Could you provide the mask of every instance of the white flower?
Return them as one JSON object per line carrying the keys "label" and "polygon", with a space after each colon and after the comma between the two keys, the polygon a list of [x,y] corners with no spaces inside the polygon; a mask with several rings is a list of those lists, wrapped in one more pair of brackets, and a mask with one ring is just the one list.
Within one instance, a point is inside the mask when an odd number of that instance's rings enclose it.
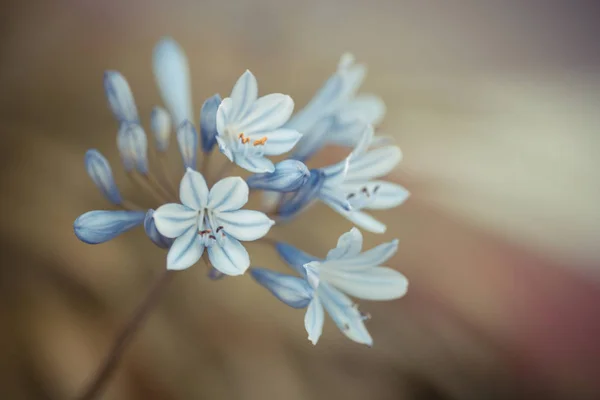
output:
{"label": "white flower", "polygon": [[223,99],[217,111],[216,124],[218,134],[216,139],[222,153],[241,167],[255,173],[274,172],[274,164],[264,156],[280,155],[291,150],[301,137],[300,133],[294,129],[280,128],[288,120],[293,110],[294,102],[289,96],[281,94],[271,94],[258,98],[258,89],[256,79],[250,71],[246,71],[237,81],[231,93],[230,97]]}
{"label": "white flower", "polygon": [[198,261],[206,248],[213,267],[226,275],[242,275],[250,265],[249,255],[240,241],[252,241],[263,237],[270,229],[274,222],[261,212],[249,210],[240,210],[248,201],[249,188],[242,178],[236,177],[225,178],[215,184],[210,191],[202,175],[192,169],[188,169],[180,184],[180,199],[182,204],[171,203],[158,207],[153,216],[158,231],[167,238],[176,238],[169,251],[167,258],[167,268],[174,270],[186,269]]}

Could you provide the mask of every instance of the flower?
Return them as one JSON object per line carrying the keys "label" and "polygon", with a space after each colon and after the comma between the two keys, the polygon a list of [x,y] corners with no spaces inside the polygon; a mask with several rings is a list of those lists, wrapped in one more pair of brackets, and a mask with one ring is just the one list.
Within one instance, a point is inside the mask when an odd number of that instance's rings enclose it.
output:
{"label": "flower", "polygon": [[258,98],[258,90],[256,78],[250,71],[246,71],[237,81],[229,97],[223,99],[217,111],[216,118],[217,135],[216,139],[221,152],[231,161],[236,163],[241,167],[253,173],[274,172],[274,164],[264,156],[280,155],[291,150],[301,137],[300,133],[294,129],[281,127],[289,118],[293,110],[294,102],[289,96],[277,93],[268,95]]}
{"label": "flower", "polygon": [[248,202],[249,189],[244,180],[238,177],[231,177],[220,180],[209,190],[202,174],[188,168],[180,184],[180,199],[182,204],[172,203],[163,205],[155,211],[153,217],[158,231],[165,237],[175,239],[167,255],[167,268],[173,270],[182,270],[188,268],[199,260],[206,248],[213,267],[226,275],[242,275],[250,265],[248,253],[240,241],[252,241],[264,237],[274,223],[263,212],[239,209]]}
{"label": "flower", "polygon": [[145,211],[119,211],[98,210],[87,212],[78,217],[74,223],[74,231],[76,236],[82,241],[89,244],[98,244],[106,242],[127,231],[143,223],[146,215]]}
{"label": "flower", "polygon": [[276,248],[280,256],[302,277],[297,277],[264,269],[252,268],[251,273],[254,279],[273,293],[279,299],[292,307],[301,308],[307,307],[305,318],[305,326],[310,341],[315,345],[322,334],[325,309],[341,331],[351,340],[371,346],[373,341],[364,324],[368,316],[360,312],[349,296],[367,300],[388,300],[397,299],[405,295],[409,284],[406,277],[399,272],[390,268],[380,266],[395,254],[398,244],[397,240],[382,244],[362,253],[363,236],[358,229],[352,227],[350,231],[341,235],[335,248],[329,251],[325,259],[321,260],[284,243],[277,243]]}

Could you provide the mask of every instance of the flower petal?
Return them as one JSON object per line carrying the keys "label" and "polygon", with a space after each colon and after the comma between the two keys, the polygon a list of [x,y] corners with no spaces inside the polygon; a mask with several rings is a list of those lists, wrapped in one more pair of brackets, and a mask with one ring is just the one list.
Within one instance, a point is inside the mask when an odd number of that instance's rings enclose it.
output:
{"label": "flower petal", "polygon": [[308,334],[308,338],[314,346],[316,345],[321,335],[323,330],[324,320],[324,309],[318,296],[315,296],[311,302],[310,302],[306,312],[304,321],[305,323],[305,328]]}
{"label": "flower petal", "polygon": [[298,131],[287,129],[279,129],[275,131],[254,133],[247,135],[252,141],[265,138],[267,139],[263,147],[264,154],[269,156],[282,154],[291,150],[298,142],[302,136]]}
{"label": "flower petal", "polygon": [[343,234],[339,237],[336,248],[329,251],[326,260],[341,260],[355,257],[362,251],[363,237],[360,231],[356,228],[352,228],[350,231]]}
{"label": "flower petal", "polygon": [[256,100],[248,112],[236,125],[241,131],[248,135],[256,132],[271,131],[281,127],[290,117],[293,111],[294,106],[294,102],[290,96],[278,93],[274,93],[262,97]]}
{"label": "flower petal", "polygon": [[294,216],[304,209],[316,199],[319,192],[323,185],[324,177],[322,173],[318,170],[311,170],[311,175],[305,184],[289,199],[285,199],[278,209],[278,213],[285,218],[290,218]]}
{"label": "flower petal", "polygon": [[233,107],[231,115],[229,117],[229,121],[235,121],[244,117],[249,111],[254,103],[257,99],[258,93],[257,81],[253,74],[248,70],[246,70],[237,81],[232,91],[230,96],[232,100]]}
{"label": "flower petal", "polygon": [[106,242],[142,223],[146,213],[142,211],[104,211],[92,211],[84,213],[75,220],[74,225],[74,231],[76,236],[82,241],[89,244],[97,244]]}
{"label": "flower petal", "polygon": [[249,256],[245,248],[237,239],[226,236],[224,236],[221,246],[217,243],[208,248],[209,258],[213,267],[217,269],[224,274],[234,276],[243,274],[248,268],[250,264]]}
{"label": "flower petal", "polygon": [[370,232],[375,233],[384,233],[387,228],[385,224],[379,221],[370,215],[362,211],[357,210],[347,211],[340,207],[339,207],[332,203],[325,203],[328,205],[334,210],[352,222],[359,227]]}
{"label": "flower petal", "polygon": [[260,156],[250,156],[246,157],[235,155],[235,161],[237,165],[246,170],[250,172],[257,173],[263,173],[272,172],[276,169],[272,161],[264,157]]}
{"label": "flower petal", "polygon": [[104,86],[109,105],[116,119],[121,122],[136,123],[139,121],[137,108],[129,85],[123,75],[116,71],[106,71],[104,75]]}
{"label": "flower petal", "polygon": [[206,182],[202,174],[190,168],[188,168],[180,184],[180,199],[183,204],[193,210],[199,210],[204,208],[208,205],[209,191]]}
{"label": "flower petal", "polygon": [[306,253],[288,244],[281,242],[277,242],[275,247],[280,257],[292,268],[299,274],[305,278],[307,277],[307,272],[304,265],[315,261],[319,261],[319,258]]}
{"label": "flower petal", "polygon": [[391,172],[402,159],[402,154],[399,147],[395,146],[388,146],[377,148],[370,151],[351,160],[346,177],[346,182],[356,182],[365,181],[384,176]]}
{"label": "flower petal", "polygon": [[351,212],[352,208],[347,198],[345,193],[341,190],[332,190],[325,187],[319,191],[318,196],[320,200],[331,207],[335,209],[340,209]]}
{"label": "flower petal", "polygon": [[230,121],[233,113],[233,102],[231,98],[224,98],[221,102],[217,109],[216,120],[216,127],[219,137],[220,135],[223,139],[226,135],[225,129]]}
{"label": "flower petal", "polygon": [[386,112],[386,108],[385,104],[381,98],[377,96],[368,94],[363,94],[357,96],[344,105],[338,113],[338,118],[342,121],[346,121],[358,119],[373,125],[378,125],[383,119]]}
{"label": "flower petal", "polygon": [[208,208],[219,211],[230,211],[237,210],[244,206],[248,202],[249,188],[245,181],[239,177],[228,177],[219,181],[211,188],[208,200]]}
{"label": "flower petal", "polygon": [[351,184],[344,184],[343,188],[349,192],[353,192],[361,190],[361,188],[366,188],[367,192],[371,193],[365,208],[372,209],[387,209],[396,207],[405,202],[411,194],[407,189],[400,185],[385,181],[370,181],[366,186],[361,183]]}
{"label": "flower petal", "polygon": [[183,205],[174,203],[169,203],[160,207],[153,213],[153,217],[156,227],[161,234],[168,238],[177,238],[193,226],[197,226],[198,220],[198,211],[189,208]]}
{"label": "flower petal", "polygon": [[212,151],[213,147],[217,142],[216,138],[218,133],[217,128],[217,111],[222,101],[219,94],[216,94],[206,100],[202,106],[200,119],[201,143],[203,152],[207,153]]}
{"label": "flower petal", "polygon": [[[292,158],[297,160],[304,161],[311,157],[315,153],[328,143],[326,140],[331,130],[335,124],[335,120],[334,115],[322,118],[309,128],[303,130],[299,130],[303,135],[294,147],[294,151],[292,155]],[[284,127],[288,128],[290,127],[287,123]]]}
{"label": "flower petal", "polygon": [[149,209],[146,214],[144,221],[144,228],[147,235],[158,247],[164,248],[168,248],[173,244],[173,239],[164,236],[157,230],[155,222],[153,218],[154,210]]}
{"label": "flower petal", "polygon": [[154,107],[151,114],[151,129],[154,135],[157,150],[160,152],[164,152],[167,151],[169,144],[172,124],[170,115],[164,108],[160,107]]}
{"label": "flower petal", "polygon": [[216,139],[219,149],[229,160],[229,161],[233,162],[234,160],[234,156],[231,148],[227,143],[221,136],[217,136]]}
{"label": "flower petal", "polygon": [[372,346],[373,341],[363,322],[364,317],[350,299],[341,292],[330,285],[322,283],[319,287],[318,295],[323,305],[331,317],[338,327],[347,337],[356,342]]}
{"label": "flower petal", "polygon": [[345,272],[349,272],[360,271],[384,264],[386,262],[397,252],[398,244],[399,243],[397,239],[377,246],[355,256],[337,260],[327,260],[324,269],[333,270],[341,270]]}
{"label": "flower petal", "polygon": [[386,267],[376,267],[362,270],[349,272],[340,269],[330,268],[321,268],[321,274],[322,278],[335,287],[352,296],[367,300],[390,300],[399,298],[405,295],[408,287],[408,281],[404,275],[397,271]]}
{"label": "flower petal", "polygon": [[177,131],[177,140],[180,152],[182,156],[184,167],[186,168],[196,169],[196,159],[198,148],[198,136],[195,127],[189,120],[185,120],[179,127]]}
{"label": "flower petal", "polygon": [[148,160],[147,158],[148,146],[146,134],[141,126],[137,124],[133,124],[123,123],[120,128],[117,137],[117,144],[124,166],[127,171],[130,171],[135,168],[139,173],[146,174],[148,171]]}
{"label": "flower petal", "polygon": [[220,212],[216,215],[217,223],[222,226],[226,233],[239,240],[244,241],[252,241],[264,237],[276,222],[267,217],[267,215],[261,212],[252,210],[238,210],[236,211]]}
{"label": "flower petal", "polygon": [[271,173],[256,174],[247,178],[246,182],[251,189],[256,189],[280,192],[292,192],[297,190],[304,185],[310,176],[310,172],[304,163],[296,160],[292,160],[288,159],[280,162],[275,165],[275,171]]}
{"label": "flower petal", "polygon": [[201,242],[195,226],[190,228],[186,231],[174,241],[167,255],[167,269],[172,270],[183,270],[188,268],[198,262],[204,251],[204,247]]}
{"label": "flower petal", "polygon": [[289,306],[295,308],[305,308],[310,303],[313,296],[313,290],[304,279],[297,277],[272,271],[267,269],[257,268],[252,268],[250,271],[251,276],[260,284],[266,288],[277,298]]}
{"label": "flower petal", "polygon": [[97,187],[101,190],[105,197],[114,204],[118,205],[121,204],[122,200],[120,193],[115,183],[110,165],[104,156],[97,149],[89,149],[85,155],[85,167],[88,174]]}
{"label": "flower petal", "polygon": [[190,84],[188,60],[184,52],[177,42],[170,38],[163,38],[155,47],[153,55],[153,67],[155,78],[163,100],[174,120],[175,126],[179,126],[184,120],[193,120],[193,111]]}

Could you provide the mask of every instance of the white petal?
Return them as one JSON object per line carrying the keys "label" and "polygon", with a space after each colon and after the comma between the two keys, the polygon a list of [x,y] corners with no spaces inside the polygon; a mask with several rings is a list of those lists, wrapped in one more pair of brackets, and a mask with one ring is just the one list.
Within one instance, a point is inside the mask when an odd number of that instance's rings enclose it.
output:
{"label": "white petal", "polygon": [[228,211],[237,210],[244,206],[248,202],[249,188],[245,181],[239,177],[230,177],[222,179],[211,188],[208,200],[208,208],[213,210],[222,211]]}
{"label": "white petal", "polygon": [[246,170],[255,173],[261,173],[272,172],[276,169],[272,161],[266,158],[261,156],[245,157],[239,156],[235,156],[235,161],[237,165]]}
{"label": "white petal", "polygon": [[193,120],[193,112],[188,63],[186,55],[179,45],[173,40],[169,38],[164,38],[155,46],[153,57],[153,67],[155,78],[165,104],[173,117],[175,126],[179,126],[184,120]]}
{"label": "white petal", "polygon": [[180,184],[180,199],[183,204],[192,209],[199,210],[206,207],[208,203],[209,191],[205,180],[201,173],[188,168]]}
{"label": "white petal", "polygon": [[233,103],[231,98],[224,98],[218,107],[216,117],[216,127],[218,134],[224,138],[226,135],[225,129],[231,119]]}
{"label": "white petal", "polygon": [[201,257],[205,247],[202,244],[196,228],[192,227],[187,230],[184,234],[175,239],[167,255],[167,269],[172,270],[184,270],[195,264]]}
{"label": "white petal", "polygon": [[269,156],[282,154],[291,150],[298,142],[302,136],[299,132],[289,129],[279,129],[269,132],[252,134],[247,136],[252,140],[267,138],[263,148],[264,150],[264,154]]}
{"label": "white petal", "polygon": [[357,228],[353,228],[348,232],[342,234],[338,240],[336,248],[329,251],[327,255],[327,260],[343,259],[350,258],[357,256],[362,250],[363,238],[361,232]]}
{"label": "white petal", "polygon": [[227,143],[225,139],[221,136],[217,136],[216,139],[220,151],[228,158],[230,162],[234,162],[234,156],[231,148]]}
{"label": "white petal", "polygon": [[406,293],[408,286],[408,281],[404,275],[397,271],[386,267],[378,267],[355,271],[350,272],[339,269],[325,267],[321,269],[321,278],[344,292],[355,297],[368,300],[390,300],[400,298]]}
{"label": "white petal", "polygon": [[324,320],[324,310],[320,300],[319,300],[318,296],[315,296],[308,306],[305,316],[305,328],[308,334],[308,338],[314,346],[316,345],[321,335],[323,330]]}
{"label": "white petal", "polygon": [[185,120],[177,129],[177,140],[180,153],[181,153],[185,168],[196,169],[196,162],[198,147],[198,136],[195,127],[189,120]]}
{"label": "white petal", "polygon": [[330,203],[326,202],[326,204],[359,227],[370,232],[375,233],[384,233],[386,230],[386,225],[365,212],[356,210],[347,211]]}
{"label": "white petal", "polygon": [[230,121],[238,120],[244,117],[249,111],[254,103],[257,99],[258,93],[257,81],[253,74],[247,69],[238,80],[235,85],[231,93],[231,97],[233,104],[232,116],[230,114]]}
{"label": "white petal", "polygon": [[274,130],[282,126],[290,117],[293,111],[294,103],[290,96],[278,93],[274,93],[262,97],[255,101],[249,111],[237,124],[238,128],[247,135],[251,134],[255,132],[270,131]]}
{"label": "white petal", "polygon": [[371,209],[389,209],[398,206],[406,201],[410,195],[407,189],[400,185],[394,183],[383,181],[373,181],[369,183],[378,188],[372,200],[366,208]]}
{"label": "white petal", "polygon": [[183,205],[174,203],[170,203],[160,207],[154,212],[153,217],[156,227],[161,234],[169,238],[177,238],[190,228],[197,225],[198,217],[198,211],[189,208]]}
{"label": "white petal", "polygon": [[104,75],[104,87],[109,103],[109,105],[116,119],[121,122],[136,123],[138,122],[138,111],[129,85],[123,75],[116,71],[106,71]]}
{"label": "white petal", "polygon": [[217,269],[224,274],[234,276],[243,274],[248,268],[250,264],[249,256],[245,248],[237,239],[231,238],[226,236],[223,241],[223,245],[221,246],[217,243],[210,247],[208,249],[209,258],[213,267]]}
{"label": "white petal", "polygon": [[275,222],[269,218],[262,212],[251,210],[236,210],[238,211],[221,212],[216,215],[217,224],[223,227],[226,233],[235,238],[242,241],[251,241],[259,239],[266,235]]}
{"label": "white petal", "polygon": [[351,340],[371,346],[372,344],[372,339],[364,324],[362,315],[349,298],[338,290],[329,285],[323,283],[319,286],[318,295],[323,305],[340,330]]}
{"label": "white petal", "polygon": [[402,154],[399,147],[395,146],[385,146],[387,147],[378,148],[368,151],[367,153],[352,159],[346,177],[346,182],[357,181],[365,181],[384,176],[391,172],[402,159]]}
{"label": "white petal", "polygon": [[386,110],[385,104],[380,97],[373,95],[363,94],[357,96],[343,106],[339,112],[338,116],[341,121],[347,121],[357,119],[359,119],[373,125],[378,125],[382,120],[385,114]]}
{"label": "white petal", "polygon": [[171,129],[172,124],[170,115],[166,110],[161,107],[154,107],[151,114],[151,129],[154,135],[155,139],[156,146],[158,151],[163,152],[167,151],[169,144]]}
{"label": "white petal", "polygon": [[399,241],[395,239],[389,242],[384,243],[357,255],[353,257],[344,259],[327,261],[323,263],[324,269],[338,269],[347,272],[362,271],[386,263],[397,251]]}
{"label": "white petal", "polygon": [[324,187],[319,192],[317,196],[323,202],[331,207],[335,209],[339,209],[344,210],[348,212],[352,210],[351,206],[344,192],[340,190],[334,190]]}
{"label": "white petal", "polygon": [[[328,135],[335,123],[335,119],[332,115],[327,117],[322,118],[305,130],[297,129],[303,135],[294,148],[294,152],[292,158],[302,161],[307,159],[327,144],[326,140]],[[293,128],[291,124],[286,124],[285,128]]]}

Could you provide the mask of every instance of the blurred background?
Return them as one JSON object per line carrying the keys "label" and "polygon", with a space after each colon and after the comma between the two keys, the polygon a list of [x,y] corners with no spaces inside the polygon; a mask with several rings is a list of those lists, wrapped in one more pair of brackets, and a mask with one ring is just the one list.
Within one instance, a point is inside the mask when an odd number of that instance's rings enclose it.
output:
{"label": "blurred background", "polygon": [[[361,304],[373,317],[367,324],[376,344],[370,349],[346,340],[329,319],[316,348],[306,340],[302,311],[289,309],[246,276],[210,282],[203,264],[178,274],[131,346],[105,394],[105,399],[529,399],[600,399],[600,212],[600,135],[600,80],[599,9],[597,1],[359,0],[118,1],[66,0],[17,2],[3,1],[0,16],[1,217],[0,236],[0,399],[70,399],[81,389],[100,363],[113,338],[163,268],[165,253],[148,242],[140,228],[103,245],[89,246],[78,241],[71,230],[74,219],[86,210],[110,208],[84,172],[83,155],[88,148],[97,148],[110,159],[123,194],[136,198],[119,165],[115,142],[117,127],[107,106],[102,87],[102,71],[115,68],[127,76],[146,126],[152,106],[160,103],[151,68],[152,47],[162,35],[172,35],[185,49],[190,60],[195,108],[215,92],[226,95],[241,72],[250,68],[259,80],[261,93],[279,92],[291,94],[300,108],[335,69],[340,55],[349,50],[370,67],[363,90],[381,95],[389,109],[381,130],[395,137],[406,157],[390,178],[407,185],[413,196],[396,210],[376,214],[389,224],[385,236],[366,234],[367,247],[398,236],[401,247],[391,266],[407,275],[411,283],[408,295],[399,301]],[[322,256],[351,225],[325,207],[317,206],[291,225],[273,230],[270,235]],[[250,247],[253,264],[284,271],[286,267],[268,247]],[[180,175],[179,159],[172,145],[171,166],[174,182]],[[340,154],[328,152],[318,163]]]}

